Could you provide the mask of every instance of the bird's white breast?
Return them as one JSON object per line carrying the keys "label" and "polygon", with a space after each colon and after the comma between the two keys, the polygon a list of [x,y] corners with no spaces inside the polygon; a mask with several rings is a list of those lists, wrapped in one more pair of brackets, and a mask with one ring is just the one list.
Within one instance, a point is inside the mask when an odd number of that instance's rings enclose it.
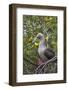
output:
{"label": "bird's white breast", "polygon": [[43,59],[45,58],[44,53],[44,52],[46,48],[44,45],[39,45],[38,52],[40,57]]}
{"label": "bird's white breast", "polygon": [[44,52],[45,48],[43,45],[40,45],[38,49],[38,52],[39,54]]}

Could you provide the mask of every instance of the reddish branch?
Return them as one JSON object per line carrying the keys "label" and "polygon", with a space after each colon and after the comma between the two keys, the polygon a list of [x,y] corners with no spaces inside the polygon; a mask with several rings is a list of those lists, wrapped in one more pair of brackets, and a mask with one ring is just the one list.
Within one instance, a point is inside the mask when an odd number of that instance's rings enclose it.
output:
{"label": "reddish branch", "polygon": [[[57,60],[57,57],[56,56],[46,62],[46,63],[43,63],[37,67],[35,71],[36,75],[38,72],[39,71],[40,74],[42,71],[48,64]],[[40,71],[39,71],[40,70]]]}

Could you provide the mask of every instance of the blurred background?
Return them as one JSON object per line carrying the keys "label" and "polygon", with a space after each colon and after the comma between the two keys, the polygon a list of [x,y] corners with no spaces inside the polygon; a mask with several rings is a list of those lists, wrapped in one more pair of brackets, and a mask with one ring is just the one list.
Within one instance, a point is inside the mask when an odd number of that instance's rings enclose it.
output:
{"label": "blurred background", "polygon": [[[45,37],[45,39],[47,42],[47,47],[48,47],[52,48],[56,55],[57,53],[57,17],[55,16],[39,16],[35,15],[37,16],[29,15],[23,15],[23,47],[24,53],[23,57],[24,55],[23,59],[24,57],[23,62],[23,74],[35,74],[35,70],[37,67],[37,60],[39,59],[38,50],[37,52],[38,48],[39,42],[37,39],[36,41],[33,45],[32,42],[38,33],[43,33]],[[57,61],[56,63],[52,63],[48,64],[47,71],[46,73],[56,73],[57,71]]]}

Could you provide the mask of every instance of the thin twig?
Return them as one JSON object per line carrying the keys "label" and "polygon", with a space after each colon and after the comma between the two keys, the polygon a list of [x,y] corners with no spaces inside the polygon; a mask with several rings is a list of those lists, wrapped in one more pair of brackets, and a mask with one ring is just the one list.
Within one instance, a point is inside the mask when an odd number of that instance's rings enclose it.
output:
{"label": "thin twig", "polygon": [[58,59],[55,57],[54,58],[45,63],[41,69],[40,68],[40,72],[44,69],[46,65],[50,63],[55,61],[56,60]]}
{"label": "thin twig", "polygon": [[36,68],[35,73],[37,73],[37,71],[38,71],[40,67],[42,67],[40,71],[41,72],[46,65],[57,60],[57,57],[56,56],[54,57],[46,62],[47,63],[43,63]]}

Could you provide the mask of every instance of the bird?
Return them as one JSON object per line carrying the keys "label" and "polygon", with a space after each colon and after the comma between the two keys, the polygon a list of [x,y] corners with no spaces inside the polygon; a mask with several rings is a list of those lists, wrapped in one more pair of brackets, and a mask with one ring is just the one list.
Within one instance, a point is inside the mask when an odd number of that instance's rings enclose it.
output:
{"label": "bird", "polygon": [[50,48],[47,47],[47,43],[45,39],[44,34],[40,33],[38,33],[35,38],[34,37],[33,43],[35,43],[36,39],[40,39],[39,40],[38,52],[40,59],[41,60],[43,61],[41,62],[45,62],[51,59],[55,56],[55,52]]}

